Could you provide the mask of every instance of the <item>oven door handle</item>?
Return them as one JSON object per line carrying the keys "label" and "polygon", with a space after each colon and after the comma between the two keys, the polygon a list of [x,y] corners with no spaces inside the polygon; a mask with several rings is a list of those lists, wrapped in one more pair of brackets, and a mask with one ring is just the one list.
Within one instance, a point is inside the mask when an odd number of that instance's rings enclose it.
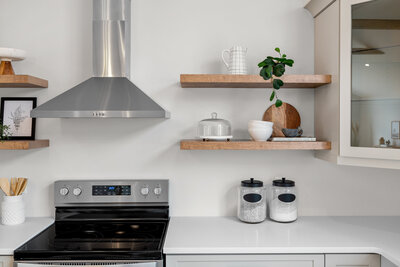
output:
{"label": "oven door handle", "polygon": [[57,262],[51,263],[53,262],[39,263],[17,263],[16,267],[71,267],[158,267],[163,265],[161,264],[160,266],[159,262],[133,262],[125,263],[111,262],[103,261],[99,261],[97,262],[67,262],[63,263]]}

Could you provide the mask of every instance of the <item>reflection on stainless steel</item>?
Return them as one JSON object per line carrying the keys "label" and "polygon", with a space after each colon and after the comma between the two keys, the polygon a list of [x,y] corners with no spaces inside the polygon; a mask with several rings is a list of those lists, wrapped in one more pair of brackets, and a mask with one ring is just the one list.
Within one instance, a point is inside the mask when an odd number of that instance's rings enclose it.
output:
{"label": "reflection on stainless steel", "polygon": [[99,0],[94,0],[93,5],[93,73],[95,77],[129,77],[130,69],[130,33],[131,29],[130,24],[130,10],[131,6],[129,0],[118,1],[112,0],[103,1]]}
{"label": "reflection on stainless steel", "polygon": [[131,23],[130,16],[131,0],[93,0],[93,77],[32,110],[31,117],[54,118],[71,118],[75,117],[98,118],[132,118],[136,117],[151,118],[169,118],[170,114],[149,97],[128,79],[130,75],[131,37]]}

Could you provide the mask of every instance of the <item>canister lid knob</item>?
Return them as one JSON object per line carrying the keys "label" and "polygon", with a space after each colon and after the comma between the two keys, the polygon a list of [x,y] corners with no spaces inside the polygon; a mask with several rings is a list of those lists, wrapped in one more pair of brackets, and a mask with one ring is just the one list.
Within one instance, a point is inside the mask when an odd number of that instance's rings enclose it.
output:
{"label": "canister lid knob", "polygon": [[248,180],[243,180],[241,183],[242,186],[247,187],[261,187],[263,186],[263,182],[261,181],[253,179],[255,178],[251,178]]}
{"label": "canister lid knob", "polygon": [[273,186],[284,187],[293,187],[295,186],[295,182],[291,180],[286,180],[286,178],[284,177],[278,180],[273,180]]}

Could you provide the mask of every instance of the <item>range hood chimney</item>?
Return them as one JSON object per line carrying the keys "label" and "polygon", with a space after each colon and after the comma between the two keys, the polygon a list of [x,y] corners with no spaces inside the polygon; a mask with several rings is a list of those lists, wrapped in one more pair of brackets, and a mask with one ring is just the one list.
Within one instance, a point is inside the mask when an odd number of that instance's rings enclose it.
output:
{"label": "range hood chimney", "polygon": [[129,80],[130,70],[131,14],[131,0],[93,0],[93,77],[83,82],[43,104],[31,111],[31,117],[44,118],[86,118],[90,117],[107,118],[169,118],[169,112],[165,110],[149,97]]}

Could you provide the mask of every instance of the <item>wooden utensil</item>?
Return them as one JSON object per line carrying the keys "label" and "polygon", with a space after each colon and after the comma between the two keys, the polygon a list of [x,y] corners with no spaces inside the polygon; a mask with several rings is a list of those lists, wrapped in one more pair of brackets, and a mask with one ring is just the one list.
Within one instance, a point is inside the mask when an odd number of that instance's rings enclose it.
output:
{"label": "wooden utensil", "polygon": [[26,178],[22,178],[23,180],[22,179],[20,190],[18,191],[18,195],[21,195],[24,191],[26,188],[27,184],[27,180]]}
{"label": "wooden utensil", "polygon": [[17,196],[21,186],[21,178],[16,178],[17,180],[16,189],[15,190],[15,194],[13,195]]}
{"label": "wooden utensil", "polygon": [[8,179],[6,178],[0,178],[0,187],[7,196],[10,196],[11,195],[10,188],[10,184]]}
{"label": "wooden utensil", "polygon": [[20,195],[22,192],[22,188],[24,183],[26,179],[27,178],[18,178],[17,180],[17,184],[16,195]]}
{"label": "wooden utensil", "polygon": [[17,178],[11,178],[11,185],[12,195],[15,196],[16,196],[17,182]]}
{"label": "wooden utensil", "polygon": [[283,103],[278,109],[275,105],[271,105],[265,112],[263,118],[264,121],[270,121],[274,122],[273,131],[272,137],[284,137],[284,134],[282,132],[282,128],[295,129],[299,127],[301,123],[301,119],[299,114],[295,107],[287,103]]}

